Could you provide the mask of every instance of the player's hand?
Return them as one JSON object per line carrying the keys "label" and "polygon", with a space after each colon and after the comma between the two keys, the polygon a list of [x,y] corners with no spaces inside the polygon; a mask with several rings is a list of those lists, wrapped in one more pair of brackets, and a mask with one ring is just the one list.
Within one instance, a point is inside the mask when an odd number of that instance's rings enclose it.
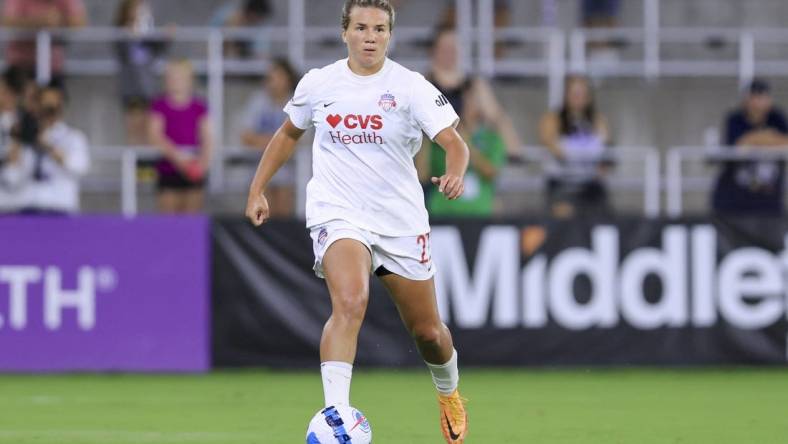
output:
{"label": "player's hand", "polygon": [[438,186],[438,191],[444,194],[448,200],[452,200],[456,199],[462,195],[464,191],[463,177],[449,174],[446,174],[440,177],[432,177],[431,182]]}
{"label": "player's hand", "polygon": [[268,220],[269,216],[269,208],[267,200],[262,193],[250,193],[248,200],[245,215],[255,227],[259,226]]}

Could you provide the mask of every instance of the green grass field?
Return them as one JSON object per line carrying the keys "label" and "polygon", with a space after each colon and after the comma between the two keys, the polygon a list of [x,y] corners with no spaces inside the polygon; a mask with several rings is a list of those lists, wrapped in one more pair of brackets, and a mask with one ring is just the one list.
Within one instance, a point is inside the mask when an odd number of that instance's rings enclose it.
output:
{"label": "green grass field", "polygon": [[[728,370],[513,370],[509,371],[467,370],[462,373],[463,394],[470,399],[470,435],[466,442],[484,444],[511,443],[639,443],[725,443],[788,444],[788,370]],[[0,444],[122,444],[177,443],[214,444],[303,443],[306,424],[322,403],[319,373],[258,371],[217,373],[204,376],[73,375],[57,376],[0,375]],[[351,401],[371,419],[375,444],[442,443],[431,381],[426,371],[356,371]]]}

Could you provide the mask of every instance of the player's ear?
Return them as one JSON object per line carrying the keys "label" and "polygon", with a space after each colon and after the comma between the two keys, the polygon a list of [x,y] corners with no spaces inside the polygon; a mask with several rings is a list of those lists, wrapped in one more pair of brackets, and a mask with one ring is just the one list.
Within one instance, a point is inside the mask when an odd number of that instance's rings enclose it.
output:
{"label": "player's ear", "polygon": [[341,34],[342,41],[346,44],[347,44],[346,32],[348,31],[344,30],[343,30]]}

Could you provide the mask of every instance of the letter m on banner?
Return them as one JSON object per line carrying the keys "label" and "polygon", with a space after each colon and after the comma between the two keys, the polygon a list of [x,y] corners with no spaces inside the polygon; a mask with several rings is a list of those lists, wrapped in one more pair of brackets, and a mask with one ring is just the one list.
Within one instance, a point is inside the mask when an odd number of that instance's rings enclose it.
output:
{"label": "letter m on banner", "polygon": [[519,317],[517,290],[518,274],[520,261],[519,232],[514,226],[491,226],[484,229],[481,234],[473,267],[473,274],[469,273],[469,267],[459,230],[455,227],[439,227],[432,228],[431,236],[433,261],[437,269],[435,281],[438,304],[442,319],[446,322],[453,321],[455,325],[461,328],[479,328],[486,325],[492,305],[492,324],[498,328],[510,328],[518,325]]}

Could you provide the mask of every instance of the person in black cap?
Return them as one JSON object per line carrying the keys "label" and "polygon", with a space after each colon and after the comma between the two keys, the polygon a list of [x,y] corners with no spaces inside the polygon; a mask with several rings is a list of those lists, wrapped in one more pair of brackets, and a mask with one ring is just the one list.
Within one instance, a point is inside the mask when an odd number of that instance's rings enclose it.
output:
{"label": "person in black cap", "polygon": [[[731,161],[724,163],[713,193],[712,202],[714,211],[721,214],[745,214],[778,215],[783,213],[784,178],[784,161]],[[741,151],[760,149],[766,150],[771,149],[788,148],[788,125],[784,113],[773,105],[768,82],[756,78],[745,90],[746,94],[740,108],[728,114],[725,124],[724,141],[725,145]]]}

